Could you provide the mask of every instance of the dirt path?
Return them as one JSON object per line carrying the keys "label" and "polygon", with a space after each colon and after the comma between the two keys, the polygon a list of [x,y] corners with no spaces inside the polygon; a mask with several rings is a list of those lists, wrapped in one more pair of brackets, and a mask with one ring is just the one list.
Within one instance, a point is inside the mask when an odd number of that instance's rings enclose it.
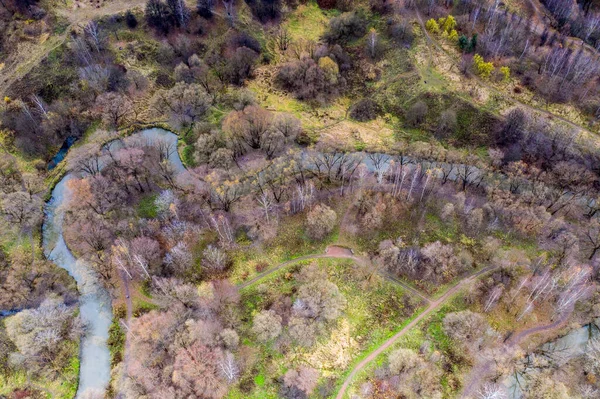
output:
{"label": "dirt path", "polygon": [[438,299],[431,301],[427,309],[420,314],[401,330],[368,355],[358,364],[354,368],[346,378],[335,399],[343,399],[347,390],[355,376],[371,362],[375,360],[380,354],[392,346],[397,340],[405,335],[421,321],[427,316],[438,309],[442,305],[450,298],[464,287],[470,284],[481,275],[495,269],[495,267],[487,267],[465,278],[459,282]]}
{"label": "dirt path", "polygon": [[[511,337],[509,341],[503,346],[501,358],[505,355],[512,349],[529,336],[546,331],[551,331],[563,327],[568,320],[572,312],[572,310],[563,313],[559,319],[549,324],[533,327],[525,330]],[[467,379],[469,382],[465,385],[460,398],[468,398],[475,394],[480,385],[489,375],[492,372],[495,361],[492,359],[477,365],[472,369]]]}
{"label": "dirt path", "polygon": [[325,254],[313,254],[309,255],[303,256],[281,263],[273,268],[267,270],[259,274],[253,278],[245,282],[238,285],[238,289],[242,290],[253,284],[278,271],[296,263],[306,260],[326,258],[352,258],[349,256],[333,256]]}
{"label": "dirt path", "polygon": [[408,285],[396,277],[389,273],[385,272],[380,272],[381,275],[387,280],[402,287],[404,289],[414,295],[419,297],[426,302],[430,304],[432,303],[432,299],[422,294],[414,288]]}

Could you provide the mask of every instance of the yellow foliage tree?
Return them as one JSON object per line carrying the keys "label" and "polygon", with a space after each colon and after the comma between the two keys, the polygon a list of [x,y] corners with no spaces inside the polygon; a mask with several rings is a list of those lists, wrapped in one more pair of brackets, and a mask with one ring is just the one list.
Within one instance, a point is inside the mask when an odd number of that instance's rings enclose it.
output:
{"label": "yellow foliage tree", "polygon": [[504,66],[500,68],[500,71],[503,77],[504,82],[505,81],[508,81],[510,78],[510,69],[508,66]]}
{"label": "yellow foliage tree", "polygon": [[431,32],[435,34],[439,33],[440,29],[438,22],[434,19],[431,19],[426,22],[426,29]]}
{"label": "yellow foliage tree", "polygon": [[475,54],[473,58],[474,66],[477,74],[481,76],[486,78],[490,76],[494,69],[493,63],[491,62],[485,62],[482,56],[478,54]]}
{"label": "yellow foliage tree", "polygon": [[452,15],[448,15],[448,17],[444,18],[444,22],[440,24],[441,29],[449,33],[453,30],[455,29],[457,24],[455,19]]}
{"label": "yellow foliage tree", "polygon": [[449,40],[453,41],[454,42],[458,42],[459,36],[456,30],[454,29],[452,29],[449,34],[448,36]]}

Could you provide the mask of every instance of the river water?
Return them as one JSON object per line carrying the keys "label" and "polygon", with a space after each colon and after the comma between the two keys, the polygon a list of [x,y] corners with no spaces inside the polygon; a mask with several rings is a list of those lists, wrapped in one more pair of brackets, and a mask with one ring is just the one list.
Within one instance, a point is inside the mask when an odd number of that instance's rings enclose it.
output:
{"label": "river water", "polygon": [[[76,398],[81,398],[86,391],[105,391],[109,384],[111,368],[110,363],[110,354],[107,343],[109,329],[112,319],[112,309],[110,295],[99,283],[90,266],[83,261],[76,259],[66,245],[63,234],[64,206],[69,197],[68,181],[74,177],[72,173],[68,173],[55,187],[50,200],[45,207],[45,219],[43,227],[43,247],[46,257],[65,270],[76,280],[80,295],[79,301],[80,309],[80,314],[87,327],[86,334],[82,337],[80,351],[80,368],[79,385]],[[161,140],[173,145],[169,158],[178,174],[185,170],[177,151],[177,135],[161,129],[154,128],[141,131],[133,135],[148,141]]]}

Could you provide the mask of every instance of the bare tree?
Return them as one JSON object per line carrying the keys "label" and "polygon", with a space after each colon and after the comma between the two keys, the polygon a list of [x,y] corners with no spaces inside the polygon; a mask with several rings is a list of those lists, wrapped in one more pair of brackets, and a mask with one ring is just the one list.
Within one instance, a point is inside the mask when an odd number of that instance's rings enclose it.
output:
{"label": "bare tree", "polygon": [[288,32],[287,29],[281,27],[276,31],[275,36],[275,41],[278,49],[283,52],[287,50],[290,45],[291,41],[291,37]]}
{"label": "bare tree", "polygon": [[239,376],[240,371],[238,366],[232,353],[228,351],[223,355],[219,365],[222,374],[229,383],[235,382]]}
{"label": "bare tree", "polygon": [[478,399],[506,399],[507,397],[505,390],[503,387],[497,384],[489,383],[485,383],[483,387],[480,390],[478,394]]}
{"label": "bare tree", "polygon": [[99,27],[97,21],[91,21],[85,25],[84,30],[86,37],[98,54],[101,50],[103,45],[103,38]]}

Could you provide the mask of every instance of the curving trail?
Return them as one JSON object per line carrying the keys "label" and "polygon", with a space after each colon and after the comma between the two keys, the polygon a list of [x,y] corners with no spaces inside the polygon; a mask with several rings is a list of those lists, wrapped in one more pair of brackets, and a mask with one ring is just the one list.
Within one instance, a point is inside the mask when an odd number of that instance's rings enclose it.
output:
{"label": "curving trail", "polygon": [[280,270],[299,262],[306,260],[327,258],[340,259],[354,259],[351,255],[346,256],[340,255],[329,255],[325,254],[312,254],[303,256],[286,261],[280,264],[261,273],[249,280],[244,282],[237,285],[238,289],[241,290],[246,288],[252,285],[274,273]]}
{"label": "curving trail", "polygon": [[[306,260],[327,258],[332,259],[349,259],[364,267],[372,266],[372,263],[365,258],[354,255],[351,249],[335,245],[330,245],[325,250],[325,254],[311,254],[292,259],[279,264],[276,266],[261,273],[249,280],[237,285],[238,289],[242,290],[247,287],[254,284],[268,276],[278,271],[296,263]],[[420,298],[427,303],[431,303],[431,299],[430,299],[414,288],[385,272],[381,271],[378,273],[388,281],[403,288],[403,289]]]}
{"label": "curving trail", "polygon": [[359,363],[354,368],[346,378],[336,396],[336,399],[343,399],[351,383],[355,376],[371,362],[375,360],[379,355],[392,346],[399,339],[406,334],[428,315],[435,311],[450,298],[464,287],[470,284],[481,275],[497,268],[495,267],[487,267],[461,280],[439,298],[431,302],[427,309],[421,313],[401,330],[372,352]]}

